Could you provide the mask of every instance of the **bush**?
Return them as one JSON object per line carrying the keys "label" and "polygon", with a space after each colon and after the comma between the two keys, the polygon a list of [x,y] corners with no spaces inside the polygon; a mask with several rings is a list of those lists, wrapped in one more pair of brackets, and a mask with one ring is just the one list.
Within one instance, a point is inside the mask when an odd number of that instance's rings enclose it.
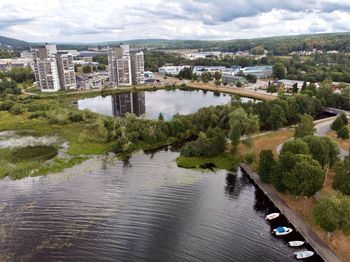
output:
{"label": "bush", "polygon": [[201,135],[197,140],[190,142],[186,143],[181,150],[181,155],[188,157],[211,157],[216,156],[224,152],[225,146],[226,141],[225,136],[220,129],[211,130],[213,129],[208,129],[207,133]]}
{"label": "bush", "polygon": [[349,122],[346,114],[344,113],[343,112],[340,116],[344,124],[344,125],[348,125]]}
{"label": "bush", "polygon": [[30,114],[29,117],[29,119],[46,118],[47,118],[47,116],[46,112],[44,112],[38,111],[40,112],[35,112]]}
{"label": "bush", "polygon": [[4,100],[6,101],[0,102],[0,111],[8,111],[14,104],[14,102],[8,100]]}
{"label": "bush", "polygon": [[14,115],[18,115],[23,113],[26,112],[27,108],[23,104],[19,104],[18,103],[14,104],[10,109],[9,112]]}
{"label": "bush", "polygon": [[251,83],[256,83],[257,81],[257,77],[255,75],[251,74],[247,74],[246,77],[247,81]]}
{"label": "bush", "polygon": [[245,163],[250,165],[251,164],[254,162],[255,162],[256,158],[256,153],[252,150],[248,152],[243,155],[243,162],[245,162]]}
{"label": "bush", "polygon": [[337,131],[341,129],[344,125],[344,124],[343,120],[341,116],[338,116],[334,121],[331,126],[331,129],[335,131]]}
{"label": "bush", "polygon": [[68,117],[71,122],[80,122],[84,120],[83,116],[81,112],[71,112]]}
{"label": "bush", "polygon": [[344,140],[349,138],[349,131],[347,127],[348,126],[344,126],[339,130],[337,132],[337,138],[340,138]]}

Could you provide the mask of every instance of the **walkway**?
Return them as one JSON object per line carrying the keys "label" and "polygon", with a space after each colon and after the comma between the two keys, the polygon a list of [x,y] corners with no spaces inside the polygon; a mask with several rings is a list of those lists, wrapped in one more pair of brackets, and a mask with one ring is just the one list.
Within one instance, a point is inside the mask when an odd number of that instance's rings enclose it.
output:
{"label": "walkway", "polygon": [[[323,119],[315,121],[314,120],[315,125],[316,123],[315,128],[316,129],[315,134],[317,136],[326,136],[329,131],[330,131],[330,127],[332,123],[336,117],[330,117],[332,118]],[[349,155],[349,151],[339,147],[340,153],[340,159],[342,159],[342,160],[347,156]],[[294,138],[292,138],[277,146],[276,152],[279,154],[281,150],[284,143],[292,139]]]}
{"label": "walkway", "polygon": [[258,175],[250,169],[250,167],[243,163],[240,165],[245,174],[246,174],[253,180],[257,187],[259,187],[274,204],[287,219],[292,223],[295,228],[314,249],[320,256],[324,261],[328,262],[336,262],[341,261],[335,253],[330,249],[326,243],[315,234],[307,224],[305,224],[302,218],[290,208],[287,205],[284,201],[273,189],[271,185],[262,183]]}

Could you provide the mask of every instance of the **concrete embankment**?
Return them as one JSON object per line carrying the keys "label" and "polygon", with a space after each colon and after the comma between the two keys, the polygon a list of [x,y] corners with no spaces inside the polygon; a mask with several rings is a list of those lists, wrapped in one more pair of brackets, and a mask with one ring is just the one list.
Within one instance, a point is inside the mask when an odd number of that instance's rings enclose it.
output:
{"label": "concrete embankment", "polygon": [[277,193],[273,190],[272,186],[268,184],[262,183],[259,177],[256,173],[252,171],[250,167],[242,163],[240,166],[244,173],[248,175],[258,188],[260,188],[265,194],[274,204],[287,219],[292,223],[295,228],[314,249],[324,261],[335,262],[341,261],[335,253],[329,247],[323,240],[319,238],[303,220],[298,214],[291,209]]}

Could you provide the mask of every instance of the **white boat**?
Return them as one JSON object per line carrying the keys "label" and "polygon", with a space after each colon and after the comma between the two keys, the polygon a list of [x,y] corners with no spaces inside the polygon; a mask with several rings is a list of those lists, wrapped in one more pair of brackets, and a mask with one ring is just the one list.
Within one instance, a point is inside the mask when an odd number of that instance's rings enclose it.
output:
{"label": "white boat", "polygon": [[270,213],[272,214],[268,214],[266,217],[266,220],[271,220],[275,219],[280,216],[280,213]]}
{"label": "white boat", "polygon": [[310,257],[314,255],[314,252],[306,250],[307,251],[302,251],[294,252],[294,254],[297,260],[298,259],[305,259]]}
{"label": "white boat", "polygon": [[292,232],[293,230],[291,228],[285,227],[279,227],[275,229],[274,228],[273,233],[277,236],[283,236],[288,234]]}
{"label": "white boat", "polygon": [[288,242],[289,246],[294,247],[299,247],[305,244],[305,242],[303,241],[292,241]]}

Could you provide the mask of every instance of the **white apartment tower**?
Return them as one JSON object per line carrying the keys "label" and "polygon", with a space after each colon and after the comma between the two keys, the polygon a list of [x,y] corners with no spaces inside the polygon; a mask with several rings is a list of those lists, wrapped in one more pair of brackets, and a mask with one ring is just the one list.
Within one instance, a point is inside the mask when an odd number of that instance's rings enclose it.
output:
{"label": "white apartment tower", "polygon": [[45,47],[42,47],[31,49],[33,55],[34,67],[34,72],[37,85],[39,89],[45,92],[54,92],[60,90],[60,85],[59,81],[58,70],[55,56],[57,51],[52,45],[45,45]]}
{"label": "white apartment tower", "polygon": [[132,80],[132,84],[135,85],[145,84],[144,73],[144,55],[142,51],[132,51],[130,52],[131,62],[131,66]]}
{"label": "white apartment tower", "polygon": [[119,85],[144,84],[144,59],[143,52],[137,51],[130,51],[129,45],[121,45],[117,47],[108,47],[108,60],[110,75],[110,81],[112,84]]}
{"label": "white apartment tower", "polygon": [[74,67],[73,60],[73,56],[67,52],[63,52],[65,53],[58,53],[56,59],[57,57],[57,63],[60,82],[61,89],[66,89],[64,90],[72,89],[76,89],[77,85],[76,84],[76,80]]}
{"label": "white apartment tower", "polygon": [[71,55],[67,53],[61,53],[57,52],[56,45],[46,44],[45,46],[36,48],[30,48],[33,55],[34,67],[34,72],[37,85],[40,90],[44,92],[53,92],[57,91],[61,89],[72,89],[76,88],[75,72],[74,71],[73,59]]}

